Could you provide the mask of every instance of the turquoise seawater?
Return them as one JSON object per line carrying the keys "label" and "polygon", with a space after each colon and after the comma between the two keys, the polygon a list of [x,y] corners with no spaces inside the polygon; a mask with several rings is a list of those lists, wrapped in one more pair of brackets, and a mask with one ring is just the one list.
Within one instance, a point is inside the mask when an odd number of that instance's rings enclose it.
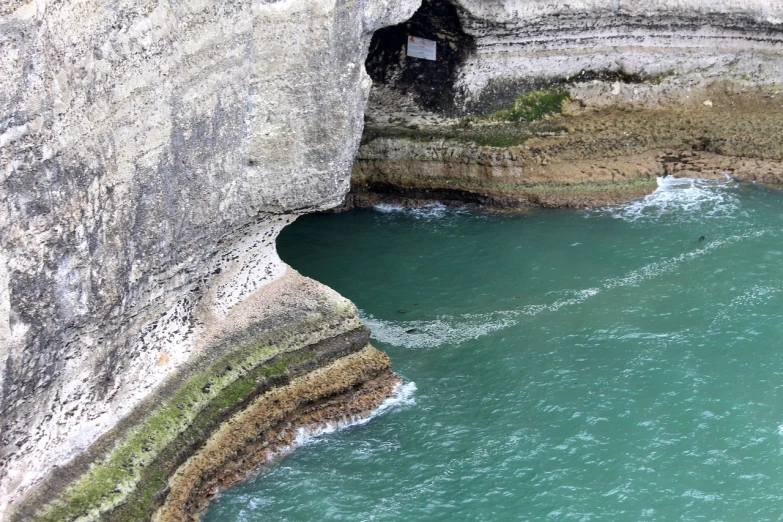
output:
{"label": "turquoise seawater", "polygon": [[541,211],[529,216],[490,215],[434,205],[417,211],[389,208],[304,217],[285,230],[278,241],[281,257],[304,274],[330,286],[355,302],[373,333],[374,345],[386,351],[405,382],[394,401],[368,422],[306,440],[295,452],[270,464],[247,482],[222,493],[210,506],[204,521],[327,521],[700,520],[752,521],[783,520],[783,193],[730,181],[666,180],[646,199],[611,208]]}

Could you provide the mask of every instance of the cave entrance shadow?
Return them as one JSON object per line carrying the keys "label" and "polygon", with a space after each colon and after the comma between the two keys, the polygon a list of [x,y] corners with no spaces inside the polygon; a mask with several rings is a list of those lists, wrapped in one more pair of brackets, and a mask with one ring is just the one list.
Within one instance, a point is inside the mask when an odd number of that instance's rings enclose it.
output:
{"label": "cave entrance shadow", "polygon": [[[475,39],[464,32],[459,16],[458,7],[447,0],[423,0],[422,5],[407,22],[377,30],[373,35],[365,68],[375,84],[387,85],[405,94],[412,94],[414,99],[422,108],[432,111],[451,113],[455,111],[455,83],[459,67],[476,49]],[[424,38],[435,41],[437,46],[437,57],[436,61],[408,57],[406,51],[408,36]]]}

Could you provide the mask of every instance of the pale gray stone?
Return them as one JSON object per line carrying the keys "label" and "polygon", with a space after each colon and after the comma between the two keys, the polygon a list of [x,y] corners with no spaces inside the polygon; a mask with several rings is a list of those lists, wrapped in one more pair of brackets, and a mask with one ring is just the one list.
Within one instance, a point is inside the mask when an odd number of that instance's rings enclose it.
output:
{"label": "pale gray stone", "polygon": [[0,518],[9,501],[96,440],[199,349],[199,339],[236,304],[286,271],[274,248],[278,232],[298,215],[337,205],[348,189],[350,169],[363,126],[363,112],[370,83],[363,66],[372,31],[408,18],[418,6],[417,0],[251,0],[191,0],[181,1],[85,0],[77,2],[5,1],[0,10],[0,271],[0,387]]}
{"label": "pale gray stone", "polygon": [[461,94],[457,103],[465,110],[499,105],[512,99],[515,92],[551,83],[569,83],[573,95],[588,106],[627,105],[654,106],[662,103],[687,101],[692,91],[718,81],[726,81],[749,88],[780,83],[783,78],[783,3],[767,0],[483,0],[459,0],[463,31],[475,38],[476,51],[460,68],[454,89]]}

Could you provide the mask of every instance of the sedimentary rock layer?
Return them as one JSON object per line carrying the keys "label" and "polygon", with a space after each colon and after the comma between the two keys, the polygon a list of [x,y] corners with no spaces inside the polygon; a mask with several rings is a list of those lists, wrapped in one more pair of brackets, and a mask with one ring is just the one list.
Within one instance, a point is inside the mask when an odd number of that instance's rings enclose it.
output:
{"label": "sedimentary rock layer", "polygon": [[[370,82],[362,67],[373,30],[406,19],[417,6],[414,0],[375,0],[358,5],[344,0],[139,2],[130,0],[88,0],[77,2],[9,1],[0,6],[0,416],[0,519],[19,507],[19,496],[74,457],[88,454],[95,441],[119,425],[130,435],[137,410],[148,400],[186,378],[194,361],[232,352],[231,345],[214,352],[215,331],[252,331],[252,315],[233,311],[286,273],[273,245],[278,232],[298,215],[337,204],[348,188],[349,172],[362,127],[362,115]],[[294,324],[281,319],[277,324],[285,331]]]}
{"label": "sedimentary rock layer", "polygon": [[389,371],[389,361],[386,355],[368,345],[360,351],[344,357],[293,380],[258,397],[246,408],[232,417],[217,430],[197,453],[181,466],[169,481],[170,491],[163,506],[153,517],[153,521],[170,522],[196,519],[207,498],[213,495],[216,490],[243,479],[248,471],[265,462],[277,451],[283,450],[294,442],[298,429],[314,430],[325,426],[366,416],[383,400],[391,394],[400,379]]}
{"label": "sedimentary rock layer", "polygon": [[[410,200],[445,199],[500,208],[516,208],[528,206],[575,207],[619,202],[653,191],[656,176],[723,177],[729,174],[737,179],[771,183],[783,183],[783,99],[776,90],[762,89],[747,91],[725,84],[693,92],[693,99],[687,104],[680,103],[656,108],[586,108],[574,103],[561,114],[548,115],[542,122],[503,123],[478,121],[470,126],[422,125],[416,129],[370,126],[353,168],[353,190],[348,204],[363,206],[382,200]],[[480,145],[475,142],[500,142],[513,138],[518,145]]]}
{"label": "sedimentary rock layer", "polygon": [[579,97],[591,105],[650,104],[687,99],[689,90],[718,81],[734,80],[748,86],[781,82],[783,75],[783,9],[779,3],[766,0],[693,0],[685,2],[666,0],[646,0],[630,2],[611,0],[567,2],[461,0],[462,29],[474,38],[477,50],[461,67],[456,87],[462,94],[462,103],[467,107],[484,108],[512,100],[518,88],[544,83],[573,81]]}
{"label": "sedimentary rock layer", "polygon": [[362,147],[353,172],[353,190],[348,200],[355,206],[365,206],[379,201],[436,200],[477,204],[496,209],[538,206],[549,207],[576,207],[619,202],[651,192],[656,185],[655,177],[663,172],[660,164],[652,154],[615,157],[610,159],[566,160],[523,146],[506,148],[486,147],[448,141],[425,143],[403,139],[379,139]]}
{"label": "sedimentary rock layer", "polygon": [[[433,25],[427,36],[445,48],[461,41],[471,52],[451,53],[450,74],[441,76],[439,88],[450,93],[451,105],[436,107],[423,100],[422,87],[411,83],[410,72],[436,67],[388,50],[394,45],[395,27],[376,32],[368,62],[378,83],[371,93],[364,139],[354,168],[351,204],[368,204],[381,199],[448,199],[497,207],[546,206],[579,206],[618,202],[655,189],[655,176],[731,174],[741,179],[779,181],[783,121],[779,93],[783,85],[783,8],[768,1],[671,2],[667,0],[566,2],[461,0],[453,3],[458,23],[445,32]],[[436,18],[443,10],[443,0],[425,0],[413,19]],[[533,96],[565,101],[554,110],[542,111]],[[513,112],[527,103],[526,111]]]}
{"label": "sedimentary rock layer", "polygon": [[[223,329],[211,333],[203,356],[193,358],[176,377],[169,380],[80,456],[58,469],[16,509],[12,520],[107,520],[128,521],[148,518],[172,493],[176,496],[168,505],[184,510],[183,497],[192,498],[196,509],[216,485],[229,484],[260,459],[252,457],[259,451],[246,451],[245,445],[262,445],[266,452],[280,446],[297,426],[367,413],[388,395],[397,379],[390,371],[387,356],[368,346],[369,332],[360,322],[354,306],[335,292],[289,269],[287,273],[231,310]],[[193,454],[203,473],[176,472]],[[233,461],[217,459],[215,445]],[[366,384],[382,375],[384,384]],[[204,459],[214,464],[214,468],[204,468]],[[254,422],[240,421],[252,413]]]}

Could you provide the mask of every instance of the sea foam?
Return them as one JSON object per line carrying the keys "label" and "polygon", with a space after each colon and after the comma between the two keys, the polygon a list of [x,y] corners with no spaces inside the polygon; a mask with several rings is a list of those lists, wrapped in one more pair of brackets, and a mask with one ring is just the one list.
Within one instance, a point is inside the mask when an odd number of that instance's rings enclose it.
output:
{"label": "sea foam", "polygon": [[268,460],[275,460],[290,453],[298,447],[320,441],[322,436],[334,433],[351,427],[364,425],[374,418],[385,413],[390,410],[399,407],[416,405],[415,392],[417,388],[415,382],[399,383],[394,387],[391,395],[380,404],[377,408],[367,415],[350,417],[346,419],[297,428],[294,440],[290,444],[280,448],[269,455]]}
{"label": "sea foam", "polygon": [[445,205],[441,203],[435,202],[421,206],[415,207],[381,203],[373,206],[374,210],[382,214],[408,216],[417,220],[426,221],[442,220],[454,216],[471,213],[467,206],[461,206]]}
{"label": "sea foam", "polygon": [[636,286],[645,281],[657,278],[676,271],[683,263],[706,255],[717,249],[749,239],[764,236],[765,230],[754,230],[745,234],[728,236],[706,242],[699,248],[665,259],[648,264],[615,278],[607,278],[600,285],[588,288],[558,291],[564,296],[549,303],[525,305],[517,309],[499,311],[480,314],[466,314],[455,316],[439,316],[430,320],[398,321],[380,319],[370,314],[360,311],[363,320],[370,329],[372,338],[382,343],[407,348],[431,348],[444,345],[458,345],[516,325],[522,317],[532,317],[542,313],[555,312],[563,308],[582,304],[599,293],[625,287]]}
{"label": "sea foam", "polygon": [[657,177],[658,186],[654,192],[643,198],[619,205],[593,210],[601,215],[608,214],[617,219],[621,219],[631,222],[653,220],[658,220],[667,215],[692,215],[702,217],[732,217],[740,211],[739,199],[730,191],[737,183],[729,178],[725,180],[714,180],[668,177]]}

